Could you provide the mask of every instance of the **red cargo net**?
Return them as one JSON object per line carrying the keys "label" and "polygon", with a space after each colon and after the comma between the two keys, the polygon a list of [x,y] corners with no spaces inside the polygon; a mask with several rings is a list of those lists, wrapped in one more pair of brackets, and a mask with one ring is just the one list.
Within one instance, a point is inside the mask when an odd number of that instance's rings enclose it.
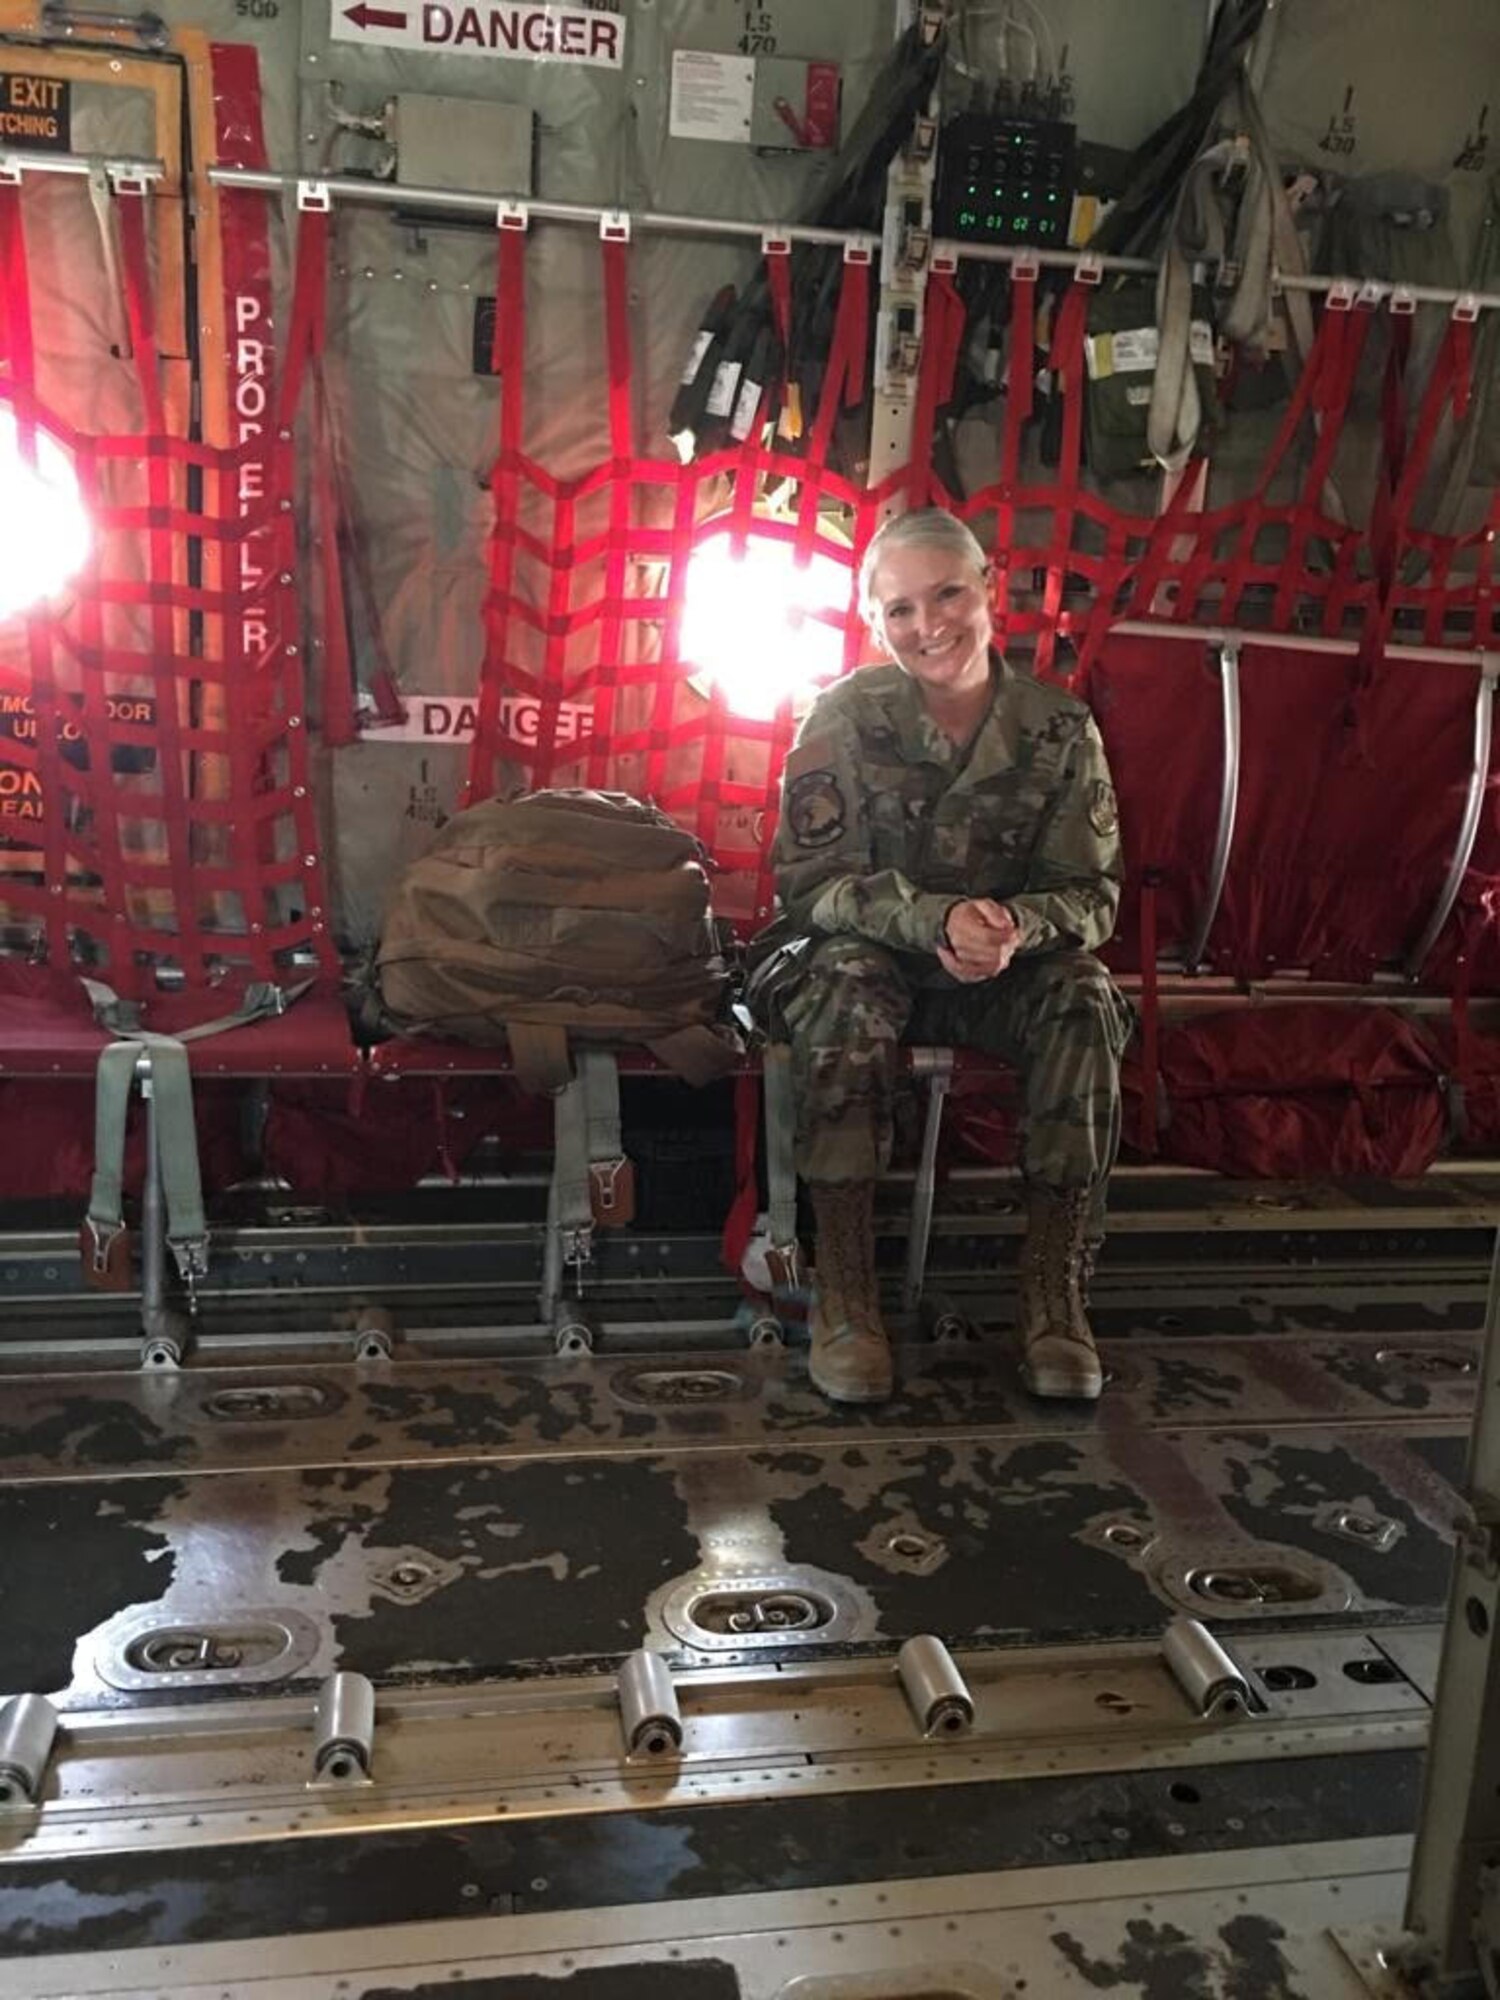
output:
{"label": "red cargo net", "polygon": [[[603,243],[611,457],[586,475],[559,480],[522,451],[526,233],[501,230],[495,358],[501,376],[501,435],[479,720],[467,795],[480,797],[507,785],[610,784],[654,799],[699,834],[718,866],[716,904],[743,931],[771,912],[769,860],[780,768],[794,728],[790,703],[760,722],[737,716],[683,655],[684,575],[706,522],[742,546],[753,534],[832,559],[848,573],[843,669],[865,657],[851,590],[858,557],[893,499],[953,507],[994,553],[997,632],[1033,648],[1035,668],[1094,704],[1118,769],[1130,886],[1115,962],[1138,963],[1148,933],[1165,953],[1180,945],[1202,905],[1224,762],[1217,685],[1206,673],[1203,643],[1186,635],[1169,643],[1110,638],[1126,617],[1169,625],[1268,624],[1267,643],[1245,650],[1240,822],[1208,964],[1250,974],[1306,963],[1329,977],[1365,978],[1419,930],[1436,897],[1459,830],[1468,776],[1478,658],[1471,669],[1414,666],[1385,657],[1392,637],[1411,638],[1413,612],[1427,633],[1479,650],[1494,647],[1494,533],[1500,504],[1483,531],[1453,538],[1413,526],[1444,419],[1462,412],[1468,392],[1470,329],[1456,320],[1408,426],[1392,421],[1399,458],[1367,527],[1348,521],[1331,480],[1344,417],[1377,309],[1337,292],[1325,312],[1251,490],[1231,503],[1197,512],[1201,462],[1190,462],[1159,516],[1131,515],[1083,485],[1088,282],[1041,298],[1038,279],[1018,272],[1012,285],[1009,376],[996,480],[962,501],[932,468],[934,422],[953,391],[964,306],[949,274],[930,278],[910,467],[866,489],[828,465],[839,406],[863,392],[868,270],[849,264],[821,402],[799,449],[753,441],[686,465],[636,455],[629,421],[628,243]],[[1026,448],[1045,390],[1056,397],[1055,464],[1032,471]],[[1277,646],[1275,632],[1305,632],[1360,641],[1349,659],[1309,657]],[[1430,977],[1452,979],[1455,926],[1431,960]],[[772,300],[787,298],[787,258],[767,254]],[[1481,871],[1500,867],[1488,813],[1475,860]],[[1385,830],[1399,814],[1399,853],[1385,853]],[[1466,954],[1470,978],[1483,977],[1472,937]]]}
{"label": "red cargo net", "polygon": [[289,369],[275,438],[225,451],[170,435],[162,399],[147,256],[144,193],[115,196],[124,306],[145,420],[140,435],[92,436],[75,429],[39,404],[21,189],[0,186],[0,291],[6,370],[0,392],[15,418],[22,457],[34,460],[43,429],[69,454],[92,527],[92,551],[62,600],[26,616],[25,677],[6,702],[12,720],[0,757],[33,813],[0,819],[0,910],[27,930],[54,967],[95,968],[123,994],[142,992],[158,963],[180,968],[189,986],[280,976],[294,953],[326,970],[334,964],[310,783],[294,516],[291,423],[298,373]]}

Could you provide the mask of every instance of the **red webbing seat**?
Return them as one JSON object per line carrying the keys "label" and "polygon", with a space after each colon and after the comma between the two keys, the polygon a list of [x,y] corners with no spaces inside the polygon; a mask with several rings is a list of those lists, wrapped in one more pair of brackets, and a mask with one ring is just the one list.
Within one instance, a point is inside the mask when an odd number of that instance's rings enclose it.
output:
{"label": "red webbing seat", "polygon": [[28,963],[0,961],[0,1078],[63,1076],[92,1079],[100,1052],[113,1038],[95,1023],[86,993],[77,978]]}
{"label": "red webbing seat", "polygon": [[[97,1024],[80,978],[26,963],[0,961],[0,1077],[66,1076],[92,1079],[100,1051],[116,1038]],[[194,1073],[226,1077],[353,1075],[360,1069],[360,1056],[352,1038],[347,1011],[337,989],[331,985],[307,992],[283,1013],[186,1044]],[[159,993],[141,1007],[141,1026],[149,1032],[172,1036],[233,1011],[237,996],[213,991],[188,994]]]}

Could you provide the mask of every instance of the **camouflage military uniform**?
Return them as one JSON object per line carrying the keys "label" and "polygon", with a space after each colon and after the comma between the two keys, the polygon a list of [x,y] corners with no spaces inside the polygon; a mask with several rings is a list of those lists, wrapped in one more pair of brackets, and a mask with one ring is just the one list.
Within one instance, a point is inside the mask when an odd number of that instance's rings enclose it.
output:
{"label": "camouflage military uniform", "polygon": [[[899,1041],[976,1047],[1012,1063],[1024,1077],[1026,1126],[1022,1165],[1028,1177],[1055,1189],[1092,1189],[1098,1214],[1119,1134],[1118,1062],[1130,1027],[1130,1012],[1091,950],[1113,930],[1122,870],[1115,797],[1097,728],[1083,704],[996,661],[992,707],[967,751],[957,748],[928,717],[916,684],[895,665],[863,669],[833,687],[813,706],[787,762],[775,856],[782,913],[774,932],[781,948],[764,969],[775,1031],[791,1041],[798,1110],[797,1164],[808,1181],[843,1182],[876,1178],[889,1162],[895,1046]],[[935,956],[952,904],[975,896],[1005,902],[1021,927],[1021,944],[1009,968],[994,980],[965,985],[946,975]]]}

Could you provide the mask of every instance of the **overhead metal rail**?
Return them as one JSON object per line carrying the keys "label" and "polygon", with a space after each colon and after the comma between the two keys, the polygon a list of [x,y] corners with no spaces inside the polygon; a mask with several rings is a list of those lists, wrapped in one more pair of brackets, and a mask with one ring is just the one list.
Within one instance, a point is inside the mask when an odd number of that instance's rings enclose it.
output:
{"label": "overhead metal rail", "polygon": [[23,151],[2,151],[0,155],[0,185],[17,185],[28,173],[46,173],[81,178],[103,177],[119,192],[142,192],[166,178],[166,167],[161,159],[63,153],[47,154]]}
{"label": "overhead metal rail", "polygon": [[[598,225],[602,232],[628,236],[633,230],[738,237],[781,246],[797,242],[844,247],[849,255],[872,261],[880,246],[880,232],[841,230],[808,224],[765,222],[663,211],[633,211],[605,205],[505,196],[487,190],[438,188],[345,176],[322,176],[225,165],[208,167],[207,179],[213,186],[266,191],[296,190],[302,206],[327,208],[335,198],[364,205],[490,214],[500,226],[524,228],[531,219]],[[1272,284],[1286,290],[1348,294],[1358,305],[1388,304],[1393,311],[1414,310],[1418,304],[1448,305],[1461,318],[1500,308],[1500,293],[1406,284],[1393,280],[1322,273],[1274,272]],[[1029,246],[980,244],[937,238],[931,246],[932,261],[939,270],[962,260],[1000,263],[1022,268],[1070,270],[1086,281],[1109,274],[1154,274],[1159,267],[1155,260],[1072,249],[1042,250]],[[82,177],[102,173],[114,181],[152,185],[166,178],[161,159],[59,154],[13,149],[0,152],[0,184],[14,184],[27,174],[60,174]]]}

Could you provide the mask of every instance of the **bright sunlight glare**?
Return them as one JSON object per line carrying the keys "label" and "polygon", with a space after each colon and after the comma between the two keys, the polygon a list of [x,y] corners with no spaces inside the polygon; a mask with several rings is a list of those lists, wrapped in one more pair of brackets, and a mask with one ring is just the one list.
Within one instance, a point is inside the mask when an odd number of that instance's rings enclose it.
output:
{"label": "bright sunlight glare", "polygon": [[28,463],[23,453],[14,412],[0,406],[0,619],[10,618],[55,595],[75,575],[87,556],[91,538],[89,520],[81,499],[77,478],[67,452],[45,428],[34,427],[35,464]]}
{"label": "bright sunlight glare", "polygon": [[[694,546],[687,569],[681,639],[682,662],[695,676],[715,683],[732,713],[748,719],[769,719],[786,697],[808,696],[839,674],[844,652],[843,623],[852,590],[849,569],[832,557],[815,552],[808,564],[798,567],[790,542],[751,535],[742,557],[734,556],[726,529],[712,531]],[[814,614],[833,613],[835,623]]]}

